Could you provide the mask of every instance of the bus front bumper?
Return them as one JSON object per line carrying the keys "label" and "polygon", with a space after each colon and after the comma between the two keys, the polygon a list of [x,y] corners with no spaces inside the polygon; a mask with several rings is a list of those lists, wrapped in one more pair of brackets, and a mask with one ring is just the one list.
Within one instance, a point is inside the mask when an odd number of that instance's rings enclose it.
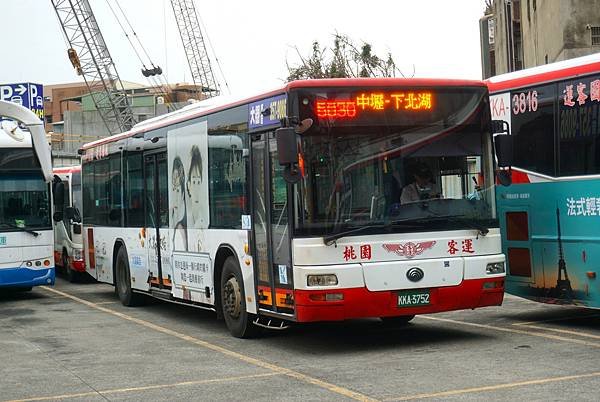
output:
{"label": "bus front bumper", "polygon": [[39,269],[33,269],[23,268],[6,268],[0,269],[0,287],[28,287],[42,285],[54,285],[55,281],[55,271],[54,267]]}
{"label": "bus front bumper", "polygon": [[429,289],[430,300],[428,305],[416,307],[398,307],[398,299],[399,291],[370,291],[365,287],[357,288],[322,290],[295,290],[296,317],[298,322],[331,321],[337,321],[350,319],[376,317],[388,317],[435,313],[440,312],[464,309],[471,309],[488,306],[498,306],[502,304],[504,293],[504,277],[495,278],[463,280],[461,284],[457,286],[433,288]]}

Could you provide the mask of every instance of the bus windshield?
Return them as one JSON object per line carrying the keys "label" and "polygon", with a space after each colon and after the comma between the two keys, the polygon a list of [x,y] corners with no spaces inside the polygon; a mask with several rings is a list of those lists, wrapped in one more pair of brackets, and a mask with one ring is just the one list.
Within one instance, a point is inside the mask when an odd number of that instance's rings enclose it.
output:
{"label": "bus windshield", "polygon": [[9,231],[17,229],[49,229],[51,225],[50,219],[49,186],[45,181],[36,158],[32,149],[7,148],[0,151],[0,231]]}
{"label": "bus windshield", "polygon": [[[417,231],[447,230],[480,227],[496,227],[490,154],[489,114],[484,104],[485,89],[479,88],[433,90],[433,110],[416,110],[411,113],[385,110],[379,116],[373,110],[359,116],[361,109],[355,111],[356,117],[341,119],[318,112],[300,114],[301,118],[313,118],[313,125],[301,135],[301,153],[300,164],[302,179],[296,187],[296,209],[295,228],[297,236],[329,235],[339,232],[361,228],[360,234]],[[315,103],[320,99],[336,99],[335,103],[339,104],[339,93],[300,94],[299,105]],[[342,111],[331,109],[330,115],[347,113],[358,105],[354,104]],[[355,94],[344,94],[343,99],[357,99]],[[383,99],[392,96],[383,92]]]}

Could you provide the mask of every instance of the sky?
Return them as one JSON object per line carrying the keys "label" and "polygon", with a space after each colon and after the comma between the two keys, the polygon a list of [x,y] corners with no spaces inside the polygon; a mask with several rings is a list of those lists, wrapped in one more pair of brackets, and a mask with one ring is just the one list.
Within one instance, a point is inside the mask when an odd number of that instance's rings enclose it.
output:
{"label": "sky", "polygon": [[[299,65],[298,50],[304,57],[310,54],[313,40],[326,47],[331,46],[336,32],[347,36],[356,43],[370,42],[376,54],[383,57],[390,52],[404,76],[481,79],[481,68],[478,21],[483,14],[485,0],[361,0],[330,1],[318,0],[286,1],[282,0],[242,1],[219,0],[215,1],[195,0],[197,10],[205,29],[204,34],[210,42],[209,53],[223,90],[235,94],[252,94],[282,86],[287,76],[287,65]],[[30,82],[47,85],[80,81],[67,57],[67,44],[50,0],[0,0],[0,84]],[[123,10],[153,63],[161,67],[168,82],[192,82],[169,0],[93,0],[89,1],[121,80],[150,84],[140,71],[142,65],[107,4],[118,10],[117,1]]]}

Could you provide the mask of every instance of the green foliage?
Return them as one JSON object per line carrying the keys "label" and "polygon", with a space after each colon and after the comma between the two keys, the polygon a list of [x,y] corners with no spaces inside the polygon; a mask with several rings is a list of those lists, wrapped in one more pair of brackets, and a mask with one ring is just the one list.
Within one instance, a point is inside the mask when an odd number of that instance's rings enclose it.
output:
{"label": "green foliage", "polygon": [[288,81],[303,79],[334,78],[371,77],[394,77],[398,73],[402,74],[397,68],[390,52],[386,58],[381,58],[374,54],[372,47],[369,43],[364,43],[358,47],[346,36],[335,33],[333,44],[330,50],[326,48],[322,49],[318,41],[313,41],[312,53],[307,57],[303,57],[296,47],[300,62],[299,66],[291,67],[288,63]]}

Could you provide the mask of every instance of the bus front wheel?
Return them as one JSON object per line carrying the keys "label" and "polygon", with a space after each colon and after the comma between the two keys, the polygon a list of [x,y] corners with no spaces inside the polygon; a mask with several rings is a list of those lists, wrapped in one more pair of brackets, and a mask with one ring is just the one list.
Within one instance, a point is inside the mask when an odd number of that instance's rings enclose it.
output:
{"label": "bus front wheel", "polygon": [[116,292],[122,304],[129,307],[142,304],[143,300],[143,295],[136,293],[134,293],[131,287],[131,278],[128,261],[127,253],[124,246],[119,248],[116,259],[115,282]]}
{"label": "bus front wheel", "polygon": [[221,278],[221,303],[224,319],[229,330],[232,335],[239,338],[249,338],[257,335],[259,331],[259,327],[255,326],[252,322],[253,315],[249,314],[246,309],[245,293],[242,276],[239,266],[235,258],[230,256],[225,260],[222,271]]}

